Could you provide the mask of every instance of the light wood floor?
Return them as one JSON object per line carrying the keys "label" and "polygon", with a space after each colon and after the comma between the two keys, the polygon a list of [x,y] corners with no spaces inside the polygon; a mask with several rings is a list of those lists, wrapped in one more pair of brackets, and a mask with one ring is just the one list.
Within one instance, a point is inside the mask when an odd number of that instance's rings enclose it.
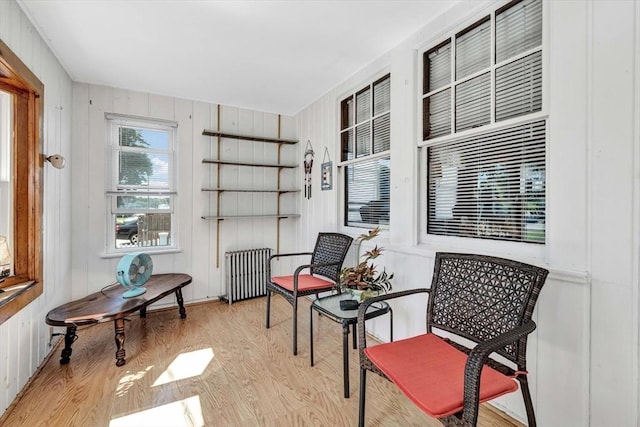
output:
{"label": "light wood floor", "polygon": [[[272,299],[272,327],[268,330],[264,328],[265,298],[236,303],[231,306],[217,302],[187,306],[187,319],[181,320],[176,309],[150,312],[145,320],[133,315],[126,325],[126,366],[115,367],[115,347],[112,322],[79,330],[69,365],[59,365],[60,346],[53,355],[0,420],[2,426],[156,426],[356,426],[358,416],[358,381],[357,350],[350,349],[351,398],[345,399],[342,394],[342,348],[341,326],[325,318],[314,321],[315,367],[309,366],[308,301],[301,302],[299,310],[299,355],[291,355],[291,307],[280,296]],[[370,373],[367,384],[367,426],[440,426],[438,422],[421,413],[390,382]],[[522,426],[483,406],[479,426]],[[186,378],[185,369],[194,371]]]}

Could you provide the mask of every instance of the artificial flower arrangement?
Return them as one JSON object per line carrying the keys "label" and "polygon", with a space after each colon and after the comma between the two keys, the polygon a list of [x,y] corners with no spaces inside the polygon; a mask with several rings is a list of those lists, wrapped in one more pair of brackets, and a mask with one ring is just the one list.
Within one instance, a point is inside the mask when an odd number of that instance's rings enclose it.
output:
{"label": "artificial flower arrangement", "polygon": [[[367,251],[362,255],[363,259],[356,267],[346,267],[341,270],[340,282],[344,290],[359,296],[360,301],[375,295],[382,293],[386,293],[392,289],[391,279],[393,279],[394,273],[388,274],[384,268],[382,272],[377,272],[377,267],[372,261],[381,256],[384,248],[376,246],[372,249]],[[355,252],[359,255],[361,243],[372,239],[379,235],[380,229],[377,227],[367,233],[362,234],[356,238],[357,247]]]}

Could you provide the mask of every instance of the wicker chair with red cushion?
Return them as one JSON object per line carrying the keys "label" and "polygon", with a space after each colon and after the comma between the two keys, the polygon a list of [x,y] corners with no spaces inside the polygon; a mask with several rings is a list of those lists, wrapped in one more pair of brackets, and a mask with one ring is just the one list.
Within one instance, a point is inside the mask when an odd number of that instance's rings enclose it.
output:
{"label": "wicker chair with red cushion", "polygon": [[[526,353],[527,337],[536,327],[531,318],[540,291],[549,272],[545,269],[519,262],[490,256],[437,252],[431,288],[407,290],[369,299],[359,307],[358,322],[363,322],[366,309],[373,302],[423,293],[428,294],[426,325],[426,333],[398,341],[367,347],[364,328],[359,328],[360,382],[359,425],[364,426],[365,414],[366,374],[369,370],[390,380],[422,411],[449,426],[473,426],[477,424],[479,403],[484,402],[517,390],[519,382],[526,408],[529,427],[537,425],[527,379]],[[488,357],[494,352],[513,363],[509,366]],[[461,345],[454,335],[476,344],[468,347]]]}
{"label": "wicker chair with red cushion", "polygon": [[[266,284],[267,294],[266,319],[266,328],[270,328],[270,305],[272,292],[281,295],[293,306],[293,316],[292,320],[293,332],[293,354],[297,355],[297,309],[299,297],[315,294],[316,298],[319,293],[337,289],[339,282],[340,273],[345,258],[352,241],[352,237],[337,233],[329,233],[323,232],[318,235],[313,252],[278,254],[269,257],[268,274],[269,279]],[[271,277],[271,263],[274,258],[297,256],[310,256],[310,263],[298,266],[292,275]],[[309,271],[303,274],[304,269]]]}

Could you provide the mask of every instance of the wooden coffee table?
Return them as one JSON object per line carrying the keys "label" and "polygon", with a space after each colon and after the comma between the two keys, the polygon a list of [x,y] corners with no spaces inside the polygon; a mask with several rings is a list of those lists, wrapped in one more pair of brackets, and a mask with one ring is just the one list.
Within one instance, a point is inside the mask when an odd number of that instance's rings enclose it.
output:
{"label": "wooden coffee table", "polygon": [[65,346],[61,354],[60,364],[68,364],[72,351],[71,346],[77,338],[76,332],[77,327],[95,324],[113,320],[115,328],[116,354],[116,366],[122,366],[126,363],[124,345],[125,337],[124,322],[126,317],[132,313],[139,311],[142,318],[146,317],[146,310],[147,306],[174,292],[179,306],[180,318],[186,318],[186,314],[181,289],[192,281],[191,276],[184,274],[159,274],[151,276],[144,286],[147,290],[145,294],[132,298],[123,298],[122,295],[125,290],[120,284],[114,285],[85,297],[60,306],[50,311],[45,318],[48,325],[66,327]]}

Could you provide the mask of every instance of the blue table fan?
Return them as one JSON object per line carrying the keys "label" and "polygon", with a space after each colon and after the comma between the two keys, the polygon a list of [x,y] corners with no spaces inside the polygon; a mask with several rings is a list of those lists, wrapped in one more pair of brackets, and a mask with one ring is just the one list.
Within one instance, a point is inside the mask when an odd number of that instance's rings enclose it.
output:
{"label": "blue table fan", "polygon": [[123,293],[123,298],[132,298],[144,294],[147,289],[141,286],[148,280],[152,273],[153,267],[153,263],[150,256],[144,253],[131,253],[123,256],[118,263],[116,270],[116,280],[128,290]]}

